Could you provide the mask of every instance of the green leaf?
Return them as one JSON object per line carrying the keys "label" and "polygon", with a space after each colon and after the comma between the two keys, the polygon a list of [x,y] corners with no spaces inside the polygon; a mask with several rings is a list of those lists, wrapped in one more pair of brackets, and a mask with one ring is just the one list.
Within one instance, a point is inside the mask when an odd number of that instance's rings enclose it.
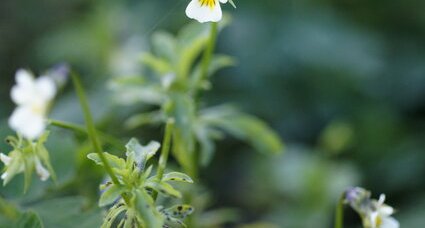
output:
{"label": "green leaf", "polygon": [[165,215],[180,219],[183,219],[194,212],[194,210],[193,206],[185,204],[181,204],[183,205],[176,205],[172,207],[166,209],[162,211]]}
{"label": "green leaf", "polygon": [[193,183],[193,180],[187,175],[183,173],[179,172],[170,172],[168,173],[167,173],[163,176],[162,181],[176,181],[189,183]]}
{"label": "green leaf", "polygon": [[213,139],[214,134],[212,134],[212,129],[209,129],[209,128],[206,124],[198,123],[202,121],[198,121],[195,128],[195,135],[199,143],[200,147],[200,164],[205,167],[205,166],[209,164],[214,154],[215,146]]}
{"label": "green leaf", "polygon": [[173,71],[172,67],[166,60],[155,56],[150,53],[145,53],[141,56],[142,62],[142,63],[148,66],[160,76],[162,76]]}
{"label": "green leaf", "polygon": [[179,163],[183,166],[185,171],[189,171],[193,169],[194,162],[192,161],[193,157],[195,142],[193,131],[193,123],[195,119],[195,111],[194,102],[192,98],[184,94],[175,93],[171,95],[172,102],[171,100],[170,110],[169,108],[167,115],[175,120],[175,127],[173,133],[173,153]]}
{"label": "green leaf", "polygon": [[120,195],[124,190],[122,187],[114,184],[112,184],[103,192],[99,200],[99,207],[103,207],[112,203],[118,198],[120,197]]}
{"label": "green leaf", "polygon": [[[120,169],[124,169],[125,167],[125,160],[114,155],[104,152],[103,154],[108,161],[112,168]],[[97,164],[103,166],[103,164],[98,154],[96,153],[91,153],[87,155],[87,158],[94,161]]]}
{"label": "green leaf", "polygon": [[163,122],[165,118],[162,113],[163,112],[157,111],[152,111],[154,112],[150,112],[138,114],[132,116],[124,122],[124,126],[128,129],[132,129],[143,126],[147,124],[158,124]]}
{"label": "green leaf", "polygon": [[[225,55],[214,55],[212,58],[207,70],[207,75],[208,77],[213,75],[214,74],[218,71],[224,68],[233,66],[236,64],[236,60],[233,57]],[[201,67],[202,63],[199,63],[195,68],[192,73],[191,76],[192,89],[201,87],[202,88],[208,87],[210,85],[206,85],[207,81],[200,81],[201,77],[202,77],[201,73]],[[206,80],[207,78],[203,79]]]}
{"label": "green leaf", "polygon": [[187,78],[191,67],[196,59],[202,51],[206,44],[208,40],[209,34],[209,26],[199,23],[192,23],[182,29],[178,36],[179,51],[180,55],[180,60],[178,66],[179,67],[177,72],[178,78]]}
{"label": "green leaf", "polygon": [[147,192],[141,189],[137,189],[135,192],[135,205],[138,213],[141,218],[141,220],[145,222],[145,227],[154,228],[162,228],[163,222],[163,218],[156,209],[152,197],[146,193]]}
{"label": "green leaf", "polygon": [[153,52],[158,56],[161,58],[166,60],[171,64],[175,62],[177,58],[177,47],[176,40],[173,35],[167,32],[163,31],[158,31],[153,34],[152,38],[152,42]]}
{"label": "green leaf", "polygon": [[[108,212],[101,227],[102,228],[108,228],[112,227],[112,225],[117,217],[124,211],[125,211],[126,207],[122,204],[118,203],[111,207]],[[123,221],[122,219],[121,223]],[[119,225],[118,227],[120,227]]]}
{"label": "green leaf", "polygon": [[158,142],[154,141],[149,142],[148,145],[144,146],[140,145],[140,144],[137,139],[133,138],[126,144],[127,151],[126,154],[128,156],[134,156],[135,161],[140,169],[140,170],[144,170],[144,167],[147,161],[155,155],[161,145]]}
{"label": "green leaf", "polygon": [[44,226],[40,218],[35,212],[30,211],[22,214],[17,222],[16,227],[19,228],[43,228]]}
{"label": "green leaf", "polygon": [[161,104],[164,99],[161,89],[161,85],[155,85],[144,79],[144,77],[136,76],[131,77],[124,77],[114,78],[109,85],[110,89],[113,90],[115,95],[114,100],[121,105],[130,105],[136,103],[141,102],[149,104]]}
{"label": "green leaf", "polygon": [[232,108],[221,106],[206,111],[201,118],[212,126],[220,128],[228,133],[249,143],[259,152],[277,154],[283,152],[284,146],[278,134],[271,129],[266,123],[256,117],[236,111]]}
{"label": "green leaf", "polygon": [[173,186],[165,182],[157,182],[154,180],[150,180],[152,181],[148,181],[145,183],[145,187],[151,188],[164,195],[176,198],[181,198],[182,196],[180,192],[176,190]]}

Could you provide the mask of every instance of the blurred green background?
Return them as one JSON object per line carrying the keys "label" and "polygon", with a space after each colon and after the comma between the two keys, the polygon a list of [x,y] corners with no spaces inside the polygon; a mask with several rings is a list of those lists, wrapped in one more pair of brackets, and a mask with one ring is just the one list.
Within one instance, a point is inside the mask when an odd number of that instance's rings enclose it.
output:
{"label": "blurred green background", "polygon": [[[334,206],[343,189],[357,184],[373,191],[376,198],[379,193],[387,193],[387,202],[398,210],[395,216],[405,228],[424,227],[425,221],[425,69],[425,1],[415,0],[316,0],[267,0],[263,1],[239,0],[235,11],[227,4],[222,8],[233,16],[233,23],[220,34],[217,52],[233,55],[238,61],[237,66],[220,72],[213,80],[213,88],[205,96],[205,103],[213,105],[230,102],[263,119],[279,132],[286,144],[285,155],[270,157],[256,153],[247,145],[230,137],[220,144],[212,164],[200,173],[205,185],[212,189],[214,208],[227,207],[240,209],[240,223],[246,224],[261,221],[273,223],[283,228],[329,228],[332,224]],[[187,0],[162,0],[152,1],[132,0],[122,1],[70,0],[64,1],[50,0],[24,1],[2,0],[0,6],[0,138],[12,133],[7,126],[7,119],[14,108],[9,96],[16,68],[29,68],[39,74],[56,63],[67,62],[80,73],[89,92],[95,114],[102,128],[114,135],[135,136],[144,140],[161,139],[161,129],[157,128],[126,132],[119,125],[131,110],[113,104],[107,82],[113,76],[136,74],[141,68],[139,53],[149,50],[150,37],[155,30],[167,30],[175,33],[190,20],[184,15]],[[11,201],[38,211],[51,227],[75,227],[79,212],[76,207],[84,198],[78,197],[84,189],[60,193],[65,214],[51,219],[50,212],[56,210],[55,195],[42,192],[51,184],[34,181],[30,193],[22,199],[21,180],[17,179],[5,188],[0,187],[0,194]],[[68,132],[52,129],[57,134],[49,140],[53,164],[59,175],[59,183],[66,183],[76,173],[74,161],[78,162],[75,142]],[[58,98],[52,113],[54,118],[82,123],[82,118],[77,101],[69,84]],[[348,227],[359,227],[360,223],[355,214],[347,210],[346,220]],[[95,226],[97,209],[91,209],[84,214],[94,220],[87,219],[87,227]],[[0,151],[9,151],[9,147],[1,143]],[[50,199],[39,204],[40,197]],[[87,188],[97,188],[97,182]]]}

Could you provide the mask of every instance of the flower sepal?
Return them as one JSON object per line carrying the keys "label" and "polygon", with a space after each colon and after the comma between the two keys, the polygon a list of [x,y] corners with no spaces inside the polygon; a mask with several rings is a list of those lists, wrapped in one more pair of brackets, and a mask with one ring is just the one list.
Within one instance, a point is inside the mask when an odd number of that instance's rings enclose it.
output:
{"label": "flower sepal", "polygon": [[39,139],[33,142],[18,135],[17,137],[13,136],[8,136],[5,141],[14,149],[7,155],[3,153],[0,153],[0,159],[4,164],[4,170],[1,176],[4,185],[8,184],[17,174],[24,173],[24,192],[27,192],[32,180],[32,175],[35,169],[37,174],[42,181],[46,181],[51,176],[54,181],[56,178],[50,162],[49,154],[44,144],[48,137],[49,133],[47,130]]}

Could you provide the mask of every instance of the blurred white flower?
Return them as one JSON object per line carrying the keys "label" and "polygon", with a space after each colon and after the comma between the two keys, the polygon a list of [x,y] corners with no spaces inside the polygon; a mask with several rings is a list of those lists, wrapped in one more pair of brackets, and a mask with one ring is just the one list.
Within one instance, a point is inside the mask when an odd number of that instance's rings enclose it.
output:
{"label": "blurred white flower", "polygon": [[360,216],[362,219],[364,228],[399,228],[399,222],[391,216],[394,212],[393,208],[385,204],[384,203],[385,199],[385,195],[383,194],[380,195],[379,200],[371,199],[371,193],[363,188],[357,187],[348,189],[345,193],[345,203],[349,204]]}
{"label": "blurred white flower", "polygon": [[22,69],[17,71],[15,76],[17,84],[11,89],[11,97],[17,106],[9,119],[9,124],[11,128],[29,140],[37,139],[44,131],[46,126],[45,117],[49,104],[56,94],[56,87],[54,82],[49,76],[42,76],[36,79],[34,77],[30,72]]}
{"label": "blurred white flower", "polygon": [[379,199],[378,201],[374,200],[371,201],[371,208],[370,212],[366,215],[367,217],[368,222],[367,220],[368,225],[372,228],[399,228],[399,224],[397,220],[390,216],[395,212],[393,208],[385,204],[384,203],[385,199],[385,195],[381,194]]}
{"label": "blurred white flower", "polygon": [[222,18],[222,11],[220,5],[220,3],[226,3],[229,1],[227,0],[192,0],[189,4],[186,9],[186,14],[189,18],[194,19],[200,22],[200,23],[209,22],[217,22],[221,20]]}

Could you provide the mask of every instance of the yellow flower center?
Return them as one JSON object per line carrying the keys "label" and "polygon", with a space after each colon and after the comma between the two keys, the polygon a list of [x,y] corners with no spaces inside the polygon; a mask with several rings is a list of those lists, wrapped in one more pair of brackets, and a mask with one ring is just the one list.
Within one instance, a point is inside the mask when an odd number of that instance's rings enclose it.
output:
{"label": "yellow flower center", "polygon": [[216,0],[198,0],[202,7],[203,6],[208,6],[209,8],[213,8],[217,3],[216,4]]}
{"label": "yellow flower center", "polygon": [[378,227],[382,224],[382,220],[381,216],[377,216],[376,221],[376,226]]}

